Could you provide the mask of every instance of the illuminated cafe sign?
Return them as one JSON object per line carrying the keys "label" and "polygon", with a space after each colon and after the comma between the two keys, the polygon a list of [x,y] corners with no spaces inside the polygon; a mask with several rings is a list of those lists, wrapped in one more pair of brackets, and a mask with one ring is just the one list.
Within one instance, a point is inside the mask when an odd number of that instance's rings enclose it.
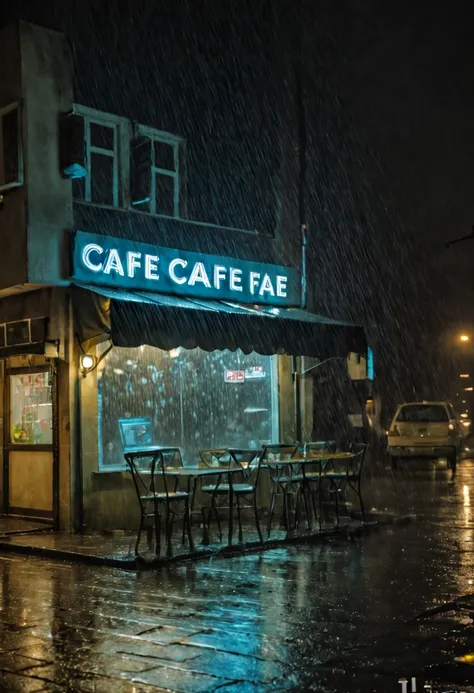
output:
{"label": "illuminated cafe sign", "polygon": [[179,250],[123,239],[77,231],[72,235],[72,279],[92,285],[108,286],[118,289],[133,289],[201,298],[226,300],[244,303],[292,306],[299,306],[300,281],[298,270],[289,267]]}

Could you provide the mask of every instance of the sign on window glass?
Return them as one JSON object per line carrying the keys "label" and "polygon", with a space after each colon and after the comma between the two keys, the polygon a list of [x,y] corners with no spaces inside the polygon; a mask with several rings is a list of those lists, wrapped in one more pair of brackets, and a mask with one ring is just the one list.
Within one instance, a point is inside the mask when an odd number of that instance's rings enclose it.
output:
{"label": "sign on window glass", "polygon": [[51,375],[49,371],[42,372],[10,375],[10,442],[14,444],[35,445],[52,445],[52,423],[53,425]]}

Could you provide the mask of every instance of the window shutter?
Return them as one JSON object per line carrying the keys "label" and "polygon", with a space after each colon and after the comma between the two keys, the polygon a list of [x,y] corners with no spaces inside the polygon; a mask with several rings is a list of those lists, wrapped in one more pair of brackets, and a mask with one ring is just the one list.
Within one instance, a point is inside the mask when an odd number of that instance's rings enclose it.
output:
{"label": "window shutter", "polygon": [[141,136],[132,140],[130,148],[131,156],[131,201],[133,206],[149,203],[151,199],[151,178],[152,156],[152,142],[149,137]]}
{"label": "window shutter", "polygon": [[71,113],[60,116],[60,167],[63,176],[68,179],[74,179],[86,177],[87,171],[85,156],[84,135],[84,117]]}
{"label": "window shutter", "polygon": [[4,108],[0,109],[0,191],[21,186],[23,182],[22,150],[20,110],[19,104],[15,103]]}

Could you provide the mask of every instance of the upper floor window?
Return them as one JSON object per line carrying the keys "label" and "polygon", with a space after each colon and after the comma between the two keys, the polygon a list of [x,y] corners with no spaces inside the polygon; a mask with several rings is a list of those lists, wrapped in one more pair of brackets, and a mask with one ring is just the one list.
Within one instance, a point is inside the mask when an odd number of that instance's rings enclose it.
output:
{"label": "upper floor window", "polygon": [[96,111],[82,107],[76,107],[76,113],[84,118],[83,136],[84,140],[84,153],[86,176],[73,181],[74,197],[88,202],[113,206],[117,207],[123,204],[121,189],[121,149],[122,135],[127,125],[127,121],[117,116]]}
{"label": "upper floor window", "polygon": [[19,103],[14,103],[0,109],[0,191],[20,186],[23,184],[23,165],[21,135],[21,111]]}
{"label": "upper floor window", "polygon": [[131,170],[132,192],[132,205],[137,208],[143,209],[154,214],[176,217],[182,216],[183,194],[183,169],[184,141],[177,136],[140,125],[137,129],[137,137],[131,142]]}

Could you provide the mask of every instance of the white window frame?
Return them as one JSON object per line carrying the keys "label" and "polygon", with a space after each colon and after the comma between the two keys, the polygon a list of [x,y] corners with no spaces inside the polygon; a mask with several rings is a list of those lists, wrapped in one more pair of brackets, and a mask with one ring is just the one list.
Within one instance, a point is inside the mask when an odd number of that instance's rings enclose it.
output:
{"label": "white window frame", "polygon": [[17,180],[10,183],[0,183],[0,192],[23,186],[24,182],[23,142],[22,121],[22,114],[21,103],[18,101],[10,104],[4,107],[0,108],[0,161],[3,167],[4,166],[3,143],[3,129],[2,122],[3,116],[14,110],[17,110],[18,142],[18,153]]}
{"label": "white window frame", "polygon": [[[173,178],[173,218],[181,218],[182,173],[180,165],[180,159],[183,152],[185,140],[178,136],[143,125],[137,125],[137,135],[146,137],[150,139],[152,144],[151,159],[151,164],[150,213],[155,215],[166,216],[157,211],[156,196],[156,188],[157,176],[165,176]],[[174,171],[155,166],[155,142],[163,143],[173,147]]]}
{"label": "white window frame", "polygon": [[[129,121],[123,117],[82,106],[74,105],[74,113],[84,118],[84,142],[86,167],[87,173],[84,184],[84,201],[99,206],[111,206],[106,203],[97,202],[92,200],[92,187],[91,154],[97,154],[113,158],[113,170],[112,191],[113,207],[119,207],[124,206],[122,202],[124,195],[122,180],[123,161],[126,154],[123,150],[124,132],[128,133]],[[107,127],[113,130],[113,150],[91,145],[91,124]]]}

